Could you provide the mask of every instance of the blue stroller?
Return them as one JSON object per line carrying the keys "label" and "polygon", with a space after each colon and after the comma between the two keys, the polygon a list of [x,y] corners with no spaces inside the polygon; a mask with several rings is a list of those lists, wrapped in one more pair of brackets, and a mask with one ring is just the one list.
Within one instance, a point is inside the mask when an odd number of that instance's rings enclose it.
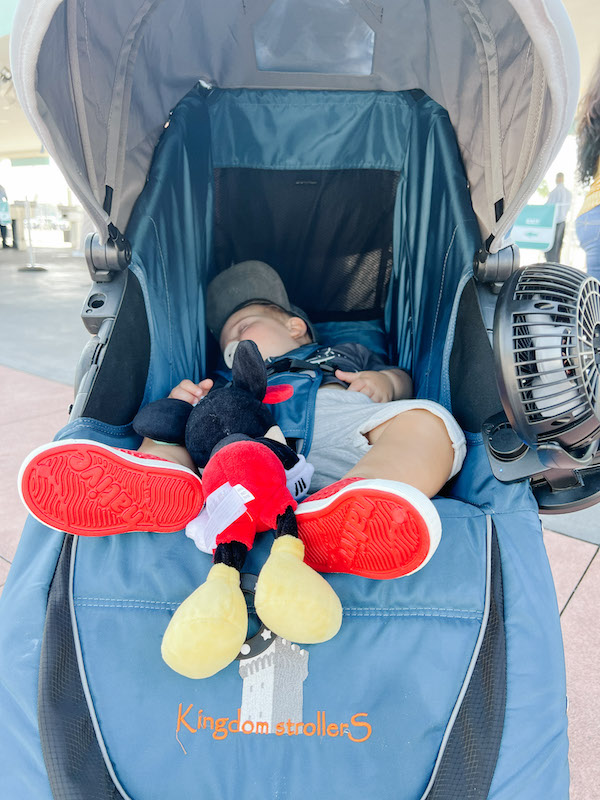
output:
{"label": "blue stroller", "polygon": [[[258,258],[278,267],[293,303],[307,309],[324,342],[361,341],[411,373],[417,395],[450,408],[466,433],[469,451],[462,471],[434,501],[443,523],[442,543],[426,569],[405,579],[380,582],[349,575],[328,576],[345,609],[341,633],[328,643],[309,648],[264,636],[257,619],[239,660],[210,679],[195,682],[170,671],[160,657],[160,639],[176,607],[204,580],[212,562],[182,534],[143,533],[87,539],[60,534],[28,520],[0,606],[0,673],[2,798],[168,800],[172,798],[321,798],[565,800],[568,796],[565,678],[559,617],[537,511],[573,509],[598,499],[596,379],[600,324],[596,285],[564,267],[518,269],[518,253],[507,237],[514,220],[556,155],[571,123],[578,90],[577,56],[571,26],[559,0],[454,0],[442,3],[357,0],[272,0],[175,3],[169,0],[21,0],[11,40],[15,80],[22,106],[98,229],[85,246],[93,284],[81,315],[92,337],[81,358],[71,419],[56,437],[88,439],[127,449],[139,446],[131,422],[140,407],[164,396],[183,378],[201,379],[217,359],[204,324],[205,288],[211,277],[235,262]],[[554,402],[541,386],[545,325],[553,328],[548,337],[567,395]],[[252,583],[270,548],[267,533],[246,559],[244,585],[251,605]],[[577,325],[586,329],[592,357],[574,351]]]}

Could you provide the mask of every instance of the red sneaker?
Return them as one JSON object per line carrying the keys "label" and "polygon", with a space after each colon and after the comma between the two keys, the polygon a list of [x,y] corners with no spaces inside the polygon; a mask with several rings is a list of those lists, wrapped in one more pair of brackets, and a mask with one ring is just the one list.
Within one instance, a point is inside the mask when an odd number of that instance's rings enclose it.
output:
{"label": "red sneaker", "polygon": [[418,489],[400,482],[376,479],[349,478],[337,482],[311,496],[300,504],[296,511],[299,535],[305,545],[305,562],[317,571],[347,573],[378,579],[388,579],[408,575],[422,568],[430,559],[438,546],[441,535],[441,521],[433,503]]}
{"label": "red sneaker", "polygon": [[103,536],[134,531],[174,532],[182,529],[199,514],[203,504],[204,494],[200,478],[188,468],[147,454],[113,448],[103,444],[82,440],[66,440],[37,447],[25,460],[19,474],[19,487],[22,500],[33,516],[44,524],[59,531],[86,536]]}

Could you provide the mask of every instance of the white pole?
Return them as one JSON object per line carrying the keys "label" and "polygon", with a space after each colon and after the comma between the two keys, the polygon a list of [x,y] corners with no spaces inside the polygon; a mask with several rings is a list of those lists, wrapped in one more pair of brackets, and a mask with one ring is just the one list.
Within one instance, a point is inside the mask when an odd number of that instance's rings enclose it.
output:
{"label": "white pole", "polygon": [[31,267],[35,265],[34,257],[34,253],[32,241],[31,216],[31,210],[29,201],[26,195],[25,202],[26,217],[28,229],[28,239],[29,261],[29,266]]}
{"label": "white pole", "polygon": [[29,235],[28,238],[29,262],[25,267],[21,267],[19,271],[46,271],[46,267],[35,263],[34,255],[34,251],[32,239],[31,212],[30,204],[27,195],[25,201],[25,211]]}

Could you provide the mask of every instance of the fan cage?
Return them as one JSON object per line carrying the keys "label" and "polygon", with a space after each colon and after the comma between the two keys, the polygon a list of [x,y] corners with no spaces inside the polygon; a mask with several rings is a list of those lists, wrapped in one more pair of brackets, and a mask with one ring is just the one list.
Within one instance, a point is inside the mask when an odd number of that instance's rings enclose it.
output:
{"label": "fan cage", "polygon": [[565,445],[582,447],[600,435],[600,282],[574,269],[557,265],[541,265],[525,268],[519,273],[513,296],[513,309],[510,316],[512,354],[520,410],[519,419],[528,429],[526,440],[540,443],[559,439]]}

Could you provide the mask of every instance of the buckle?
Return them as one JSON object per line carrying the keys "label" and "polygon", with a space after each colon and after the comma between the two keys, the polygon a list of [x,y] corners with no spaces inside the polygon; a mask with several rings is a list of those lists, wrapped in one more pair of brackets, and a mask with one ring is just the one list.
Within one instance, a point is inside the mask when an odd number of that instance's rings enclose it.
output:
{"label": "buckle", "polygon": [[267,365],[267,375],[271,375],[286,372],[291,372],[314,371],[322,369],[321,365],[311,363],[307,361],[287,357]]}

